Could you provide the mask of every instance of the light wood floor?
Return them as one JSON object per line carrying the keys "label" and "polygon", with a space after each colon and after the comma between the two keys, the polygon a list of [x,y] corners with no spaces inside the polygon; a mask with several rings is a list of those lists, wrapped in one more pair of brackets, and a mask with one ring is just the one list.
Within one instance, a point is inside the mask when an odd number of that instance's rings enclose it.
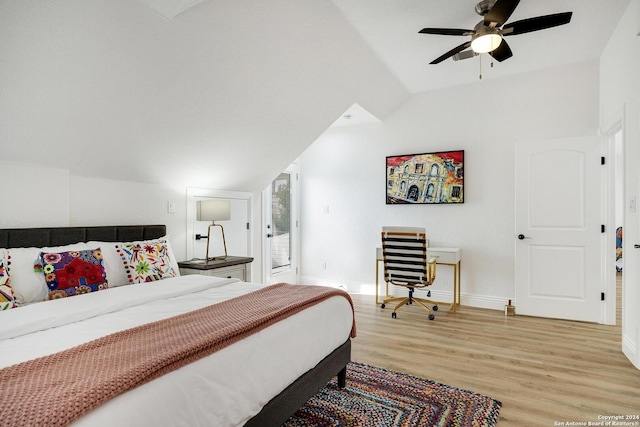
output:
{"label": "light wood floor", "polygon": [[441,306],[434,321],[427,320],[426,313],[416,306],[402,307],[396,320],[391,318],[391,309],[375,307],[373,295],[352,295],[356,311],[357,336],[353,341],[352,360],[400,371],[490,396],[502,402],[498,426],[553,426],[557,423],[599,421],[598,415],[640,415],[640,373],[621,352],[621,327],[522,316],[506,317],[502,311],[480,309],[462,306],[455,315],[447,313],[448,306]]}

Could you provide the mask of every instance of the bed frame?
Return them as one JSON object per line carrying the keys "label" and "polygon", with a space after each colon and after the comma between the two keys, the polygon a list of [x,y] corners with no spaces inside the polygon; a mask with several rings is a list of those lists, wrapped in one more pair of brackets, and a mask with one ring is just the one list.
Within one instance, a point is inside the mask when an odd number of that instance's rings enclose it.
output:
{"label": "bed frame", "polygon": [[[166,225],[127,225],[119,226],[61,227],[0,229],[0,248],[60,246],[74,243],[92,241],[123,242],[146,240],[159,238],[166,236]],[[338,385],[344,388],[346,384],[346,368],[351,359],[351,342],[348,338],[347,341],[337,348],[312,369],[300,377],[282,392],[267,403],[259,413],[247,422],[245,426],[278,426],[282,424],[335,376],[338,375]]]}

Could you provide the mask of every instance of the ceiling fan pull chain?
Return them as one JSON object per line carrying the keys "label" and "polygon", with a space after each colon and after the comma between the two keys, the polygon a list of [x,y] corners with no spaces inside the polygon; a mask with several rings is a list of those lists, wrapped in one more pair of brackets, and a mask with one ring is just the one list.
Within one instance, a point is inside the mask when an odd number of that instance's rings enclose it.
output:
{"label": "ceiling fan pull chain", "polygon": [[478,55],[479,57],[480,71],[479,75],[479,79],[482,80],[482,54]]}

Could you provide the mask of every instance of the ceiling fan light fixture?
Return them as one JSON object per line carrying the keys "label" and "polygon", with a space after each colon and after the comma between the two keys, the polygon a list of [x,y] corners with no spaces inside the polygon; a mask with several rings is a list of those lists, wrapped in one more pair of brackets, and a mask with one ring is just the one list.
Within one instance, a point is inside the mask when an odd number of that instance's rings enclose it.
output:
{"label": "ceiling fan light fixture", "polygon": [[471,46],[472,50],[478,54],[491,52],[499,47],[502,41],[501,35],[497,33],[486,33],[484,34],[480,34],[472,39]]}

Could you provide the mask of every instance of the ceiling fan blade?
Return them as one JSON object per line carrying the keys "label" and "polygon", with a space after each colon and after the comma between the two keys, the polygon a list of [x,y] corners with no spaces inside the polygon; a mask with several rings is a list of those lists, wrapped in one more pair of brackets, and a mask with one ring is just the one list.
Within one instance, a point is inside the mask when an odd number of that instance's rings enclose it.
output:
{"label": "ceiling fan blade", "polygon": [[473,30],[463,29],[438,28],[437,28],[425,28],[421,30],[418,32],[424,34],[447,35],[458,36],[464,36],[471,35],[475,32]]}
{"label": "ceiling fan blade", "polygon": [[513,54],[507,42],[503,39],[499,46],[494,50],[489,53],[495,60],[501,62],[513,56]]}
{"label": "ceiling fan blade", "polygon": [[512,14],[518,5],[520,0],[498,0],[488,13],[484,17],[484,22],[486,26],[491,26],[492,23],[495,23],[494,26],[499,27],[503,25],[509,18]]}
{"label": "ceiling fan blade", "polygon": [[473,51],[474,50],[468,49],[470,50],[465,50],[456,54],[453,55],[452,58],[455,61],[463,60],[471,58],[478,55],[478,54]]}
{"label": "ceiling fan blade", "polygon": [[439,57],[431,62],[430,64],[437,64],[454,55],[459,52],[463,51],[471,46],[471,42],[467,41]]}
{"label": "ceiling fan blade", "polygon": [[535,17],[513,22],[508,24],[503,27],[502,32],[504,36],[511,35],[516,35],[550,28],[566,24],[571,22],[572,12],[564,12],[566,13],[561,13]]}

